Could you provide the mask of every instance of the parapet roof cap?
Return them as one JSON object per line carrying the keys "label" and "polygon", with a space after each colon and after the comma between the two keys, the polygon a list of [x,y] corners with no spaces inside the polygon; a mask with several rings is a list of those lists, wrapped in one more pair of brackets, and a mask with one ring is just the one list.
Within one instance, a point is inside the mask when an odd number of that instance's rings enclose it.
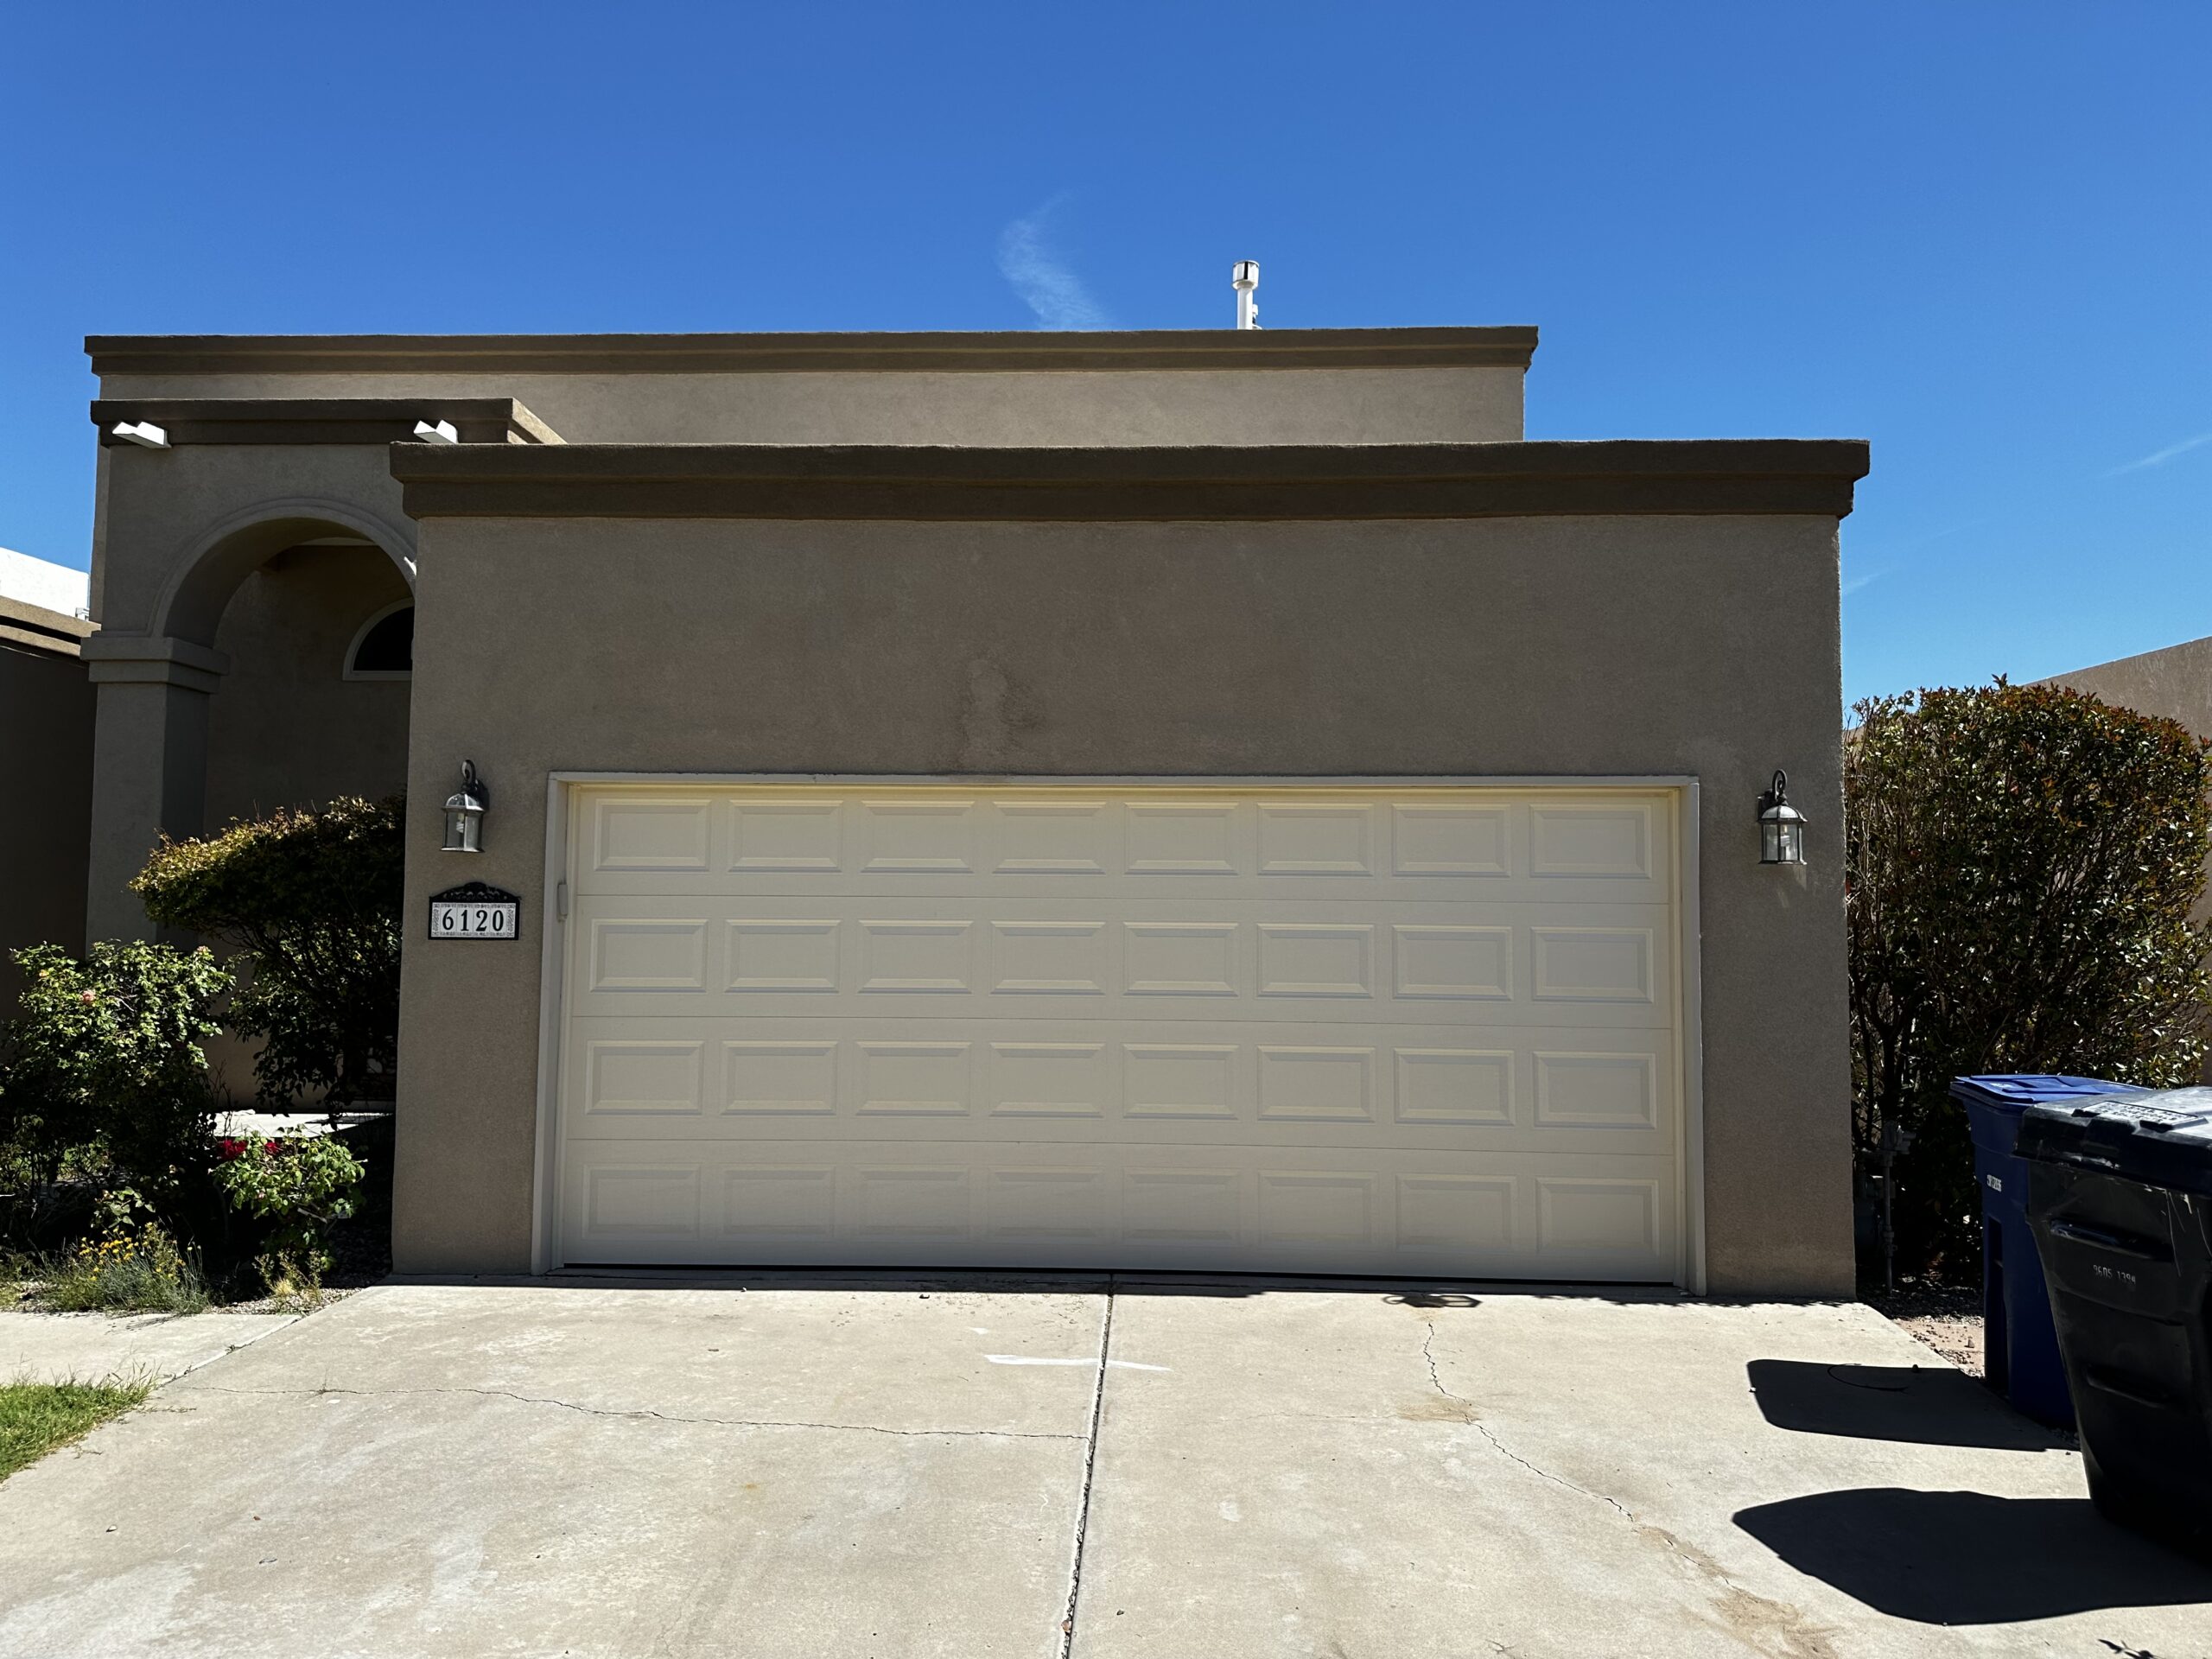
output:
{"label": "parapet roof cap", "polygon": [[931,372],[1485,367],[1527,370],[1539,339],[1534,326],[1372,328],[874,333],[619,334],[545,335],[129,335],[86,337],[86,348],[97,374],[490,372],[542,373]]}

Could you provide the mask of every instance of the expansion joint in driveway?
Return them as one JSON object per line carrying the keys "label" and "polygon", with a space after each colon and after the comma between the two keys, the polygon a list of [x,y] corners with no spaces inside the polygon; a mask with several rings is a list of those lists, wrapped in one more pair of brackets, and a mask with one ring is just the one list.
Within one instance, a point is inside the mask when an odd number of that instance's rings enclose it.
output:
{"label": "expansion joint in driveway", "polygon": [[1115,1277],[1109,1274],[1106,1281],[1094,1392],[1089,1421],[1071,1551],[1069,1586],[1058,1646],[1059,1659],[1068,1659],[1073,1646],[1079,1601],[1084,1550],[1106,1379],[1109,1366],[1110,1338],[1115,1306]]}
{"label": "expansion joint in driveway", "polygon": [[547,1396],[532,1396],[505,1389],[466,1387],[364,1389],[329,1386],[295,1389],[237,1389],[202,1383],[176,1391],[180,1394],[200,1392],[289,1397],[311,1397],[331,1395],[375,1398],[465,1395],[505,1399],[529,1405],[550,1407],[591,1416],[662,1421],[674,1424],[748,1428],[816,1430],[917,1438],[938,1437],[1072,1440],[1082,1437],[1066,1433],[982,1429],[906,1429],[878,1425],[791,1420],[760,1420],[679,1415],[646,1408],[613,1408],[592,1407]]}

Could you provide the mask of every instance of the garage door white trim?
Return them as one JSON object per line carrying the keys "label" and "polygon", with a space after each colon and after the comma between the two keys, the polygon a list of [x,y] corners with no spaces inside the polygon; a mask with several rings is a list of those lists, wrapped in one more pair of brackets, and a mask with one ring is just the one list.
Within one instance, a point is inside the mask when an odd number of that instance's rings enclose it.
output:
{"label": "garage door white trim", "polygon": [[1695,1292],[1704,1286],[1702,1103],[1699,999],[1696,783],[1681,776],[1421,778],[1096,777],[1069,778],[821,774],[717,774],[594,772],[556,773],[549,779],[543,893],[537,1189],[534,1222],[534,1267],[543,1272],[561,1264],[563,1136],[560,1117],[562,1055],[569,998],[563,978],[569,954],[562,912],[570,873],[569,827],[575,791],[587,786],[632,785],[666,789],[760,786],[830,790],[961,789],[1020,791],[1101,789],[1193,791],[1383,791],[1415,796],[1428,791],[1663,791],[1670,805],[1674,921],[1671,982],[1675,1020],[1674,1071],[1676,1189],[1671,1232],[1676,1243],[1676,1281]]}

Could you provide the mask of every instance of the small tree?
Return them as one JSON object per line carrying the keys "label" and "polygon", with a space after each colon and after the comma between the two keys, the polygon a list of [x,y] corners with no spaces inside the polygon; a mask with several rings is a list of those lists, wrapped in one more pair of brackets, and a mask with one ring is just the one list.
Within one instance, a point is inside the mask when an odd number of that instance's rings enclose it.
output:
{"label": "small tree", "polygon": [[376,1073],[389,1071],[396,1060],[404,852],[403,801],[346,798],[318,810],[282,811],[203,840],[163,842],[133,885],[155,921],[209,937],[244,952],[251,964],[232,1003],[231,1021],[242,1033],[265,1039],[256,1068],[259,1096],[273,1103],[317,1092],[334,1108],[361,1097]]}
{"label": "small tree", "polygon": [[203,1166],[212,1107],[200,1044],[221,1028],[213,1007],[231,986],[231,977],[205,948],[188,952],[150,941],[96,942],[81,961],[54,944],[29,947],[14,954],[29,984],[21,997],[22,1012],[0,1037],[0,1131],[41,1180],[53,1182],[69,1163],[109,1181],[162,1192]]}
{"label": "small tree", "polygon": [[1900,1266],[1929,1273],[1958,1272],[1978,1259],[1971,1149],[1963,1116],[1946,1092],[1954,1076],[1999,1072],[2069,1072],[2161,1087],[2194,1080],[2205,1054],[2206,932],[2190,923],[2212,838],[2208,747],[2181,727],[2060,689],[2008,684],[1863,701],[1845,757],[1847,874],[1855,1143],[1862,1170],[1893,1164],[1894,1246]]}

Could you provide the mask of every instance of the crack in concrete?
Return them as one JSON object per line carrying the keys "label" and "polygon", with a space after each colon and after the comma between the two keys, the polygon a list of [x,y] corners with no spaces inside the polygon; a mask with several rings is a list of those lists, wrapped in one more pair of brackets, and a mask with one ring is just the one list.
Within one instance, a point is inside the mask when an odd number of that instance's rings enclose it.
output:
{"label": "crack in concrete", "polygon": [[648,1408],[623,1409],[596,1408],[546,1396],[532,1396],[505,1389],[466,1387],[374,1389],[321,1387],[308,1389],[243,1389],[200,1383],[178,1393],[210,1392],[244,1395],[302,1397],[336,1395],[375,1398],[451,1395],[472,1395],[556,1408],[592,1416],[628,1419],[652,1419],[674,1424],[737,1427],[806,1429],[880,1434],[904,1438],[981,1438],[1076,1441],[1085,1437],[1072,1433],[979,1429],[901,1429],[877,1425],[791,1420],[760,1420],[682,1416]]}
{"label": "crack in concrete", "polygon": [[1606,1504],[1631,1523],[1641,1528],[1642,1524],[1626,1507],[1610,1496],[1588,1489],[1535,1465],[1507,1448],[1485,1424],[1475,1421],[1470,1425],[1477,1429],[1491,1448],[1510,1461],[1535,1475],[1586,1498]]}
{"label": "crack in concrete", "polygon": [[1426,1333],[1423,1343],[1423,1353],[1433,1389],[1446,1400],[1460,1409],[1463,1421],[1477,1425],[1479,1414],[1472,1402],[1454,1394],[1442,1384],[1433,1349],[1436,1330],[1433,1322],[1424,1321]]}
{"label": "crack in concrete", "polygon": [[1665,1528],[1642,1521],[1618,1499],[1567,1479],[1512,1452],[1478,1415],[1472,1402],[1452,1393],[1443,1384],[1433,1350],[1435,1325],[1427,1321],[1423,1352],[1433,1389],[1465,1412],[1465,1420],[1497,1454],[1530,1474],[1612,1510],[1630,1525],[1637,1537],[1664,1548],[1725,1592],[1716,1610],[1727,1633],[1766,1651],[1761,1634],[1770,1634],[1783,1645],[1783,1659],[1835,1659],[1824,1628],[1812,1625],[1794,1605],[1760,1596],[1734,1581],[1716,1560]]}

